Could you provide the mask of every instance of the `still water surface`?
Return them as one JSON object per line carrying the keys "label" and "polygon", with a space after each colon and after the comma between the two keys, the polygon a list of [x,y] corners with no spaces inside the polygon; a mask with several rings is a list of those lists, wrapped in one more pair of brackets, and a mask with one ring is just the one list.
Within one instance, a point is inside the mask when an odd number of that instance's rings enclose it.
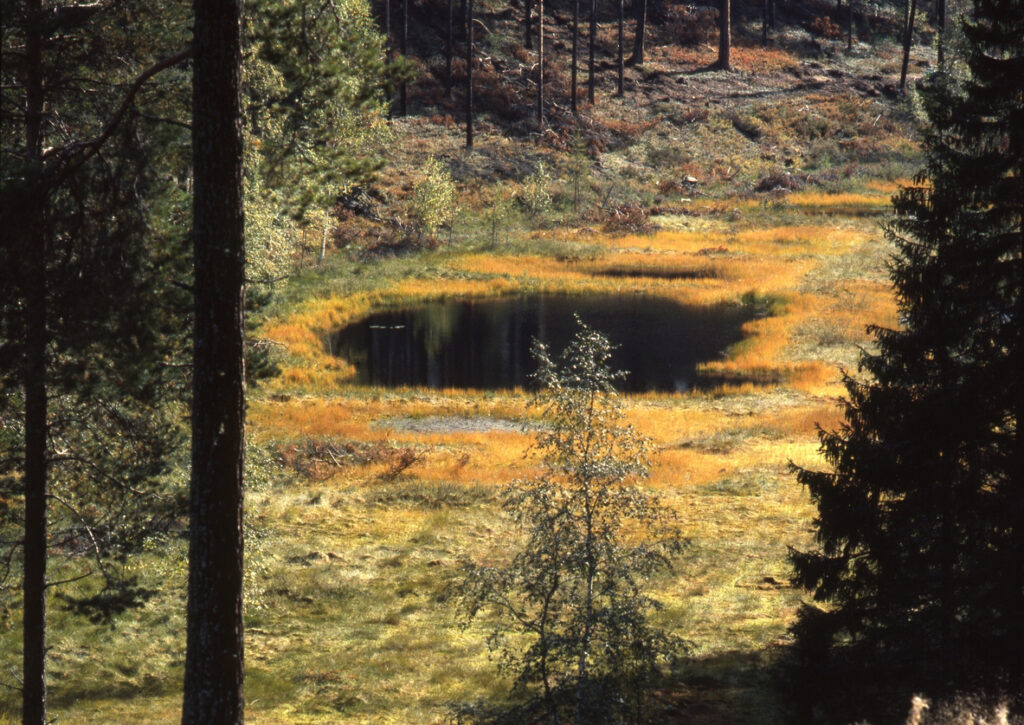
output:
{"label": "still water surface", "polygon": [[715,381],[700,378],[696,372],[697,363],[720,359],[728,346],[742,339],[741,325],[754,316],[750,310],[739,306],[689,307],[661,298],[639,295],[588,295],[527,294],[493,299],[453,299],[431,302],[416,308],[380,312],[334,333],[327,339],[330,351],[356,365],[358,383],[389,386],[414,385],[442,388],[506,389],[516,386],[530,387],[529,375],[537,368],[529,350],[534,337],[548,344],[552,352],[559,353],[578,328],[573,317],[577,313],[587,324],[603,333],[617,347],[611,364],[630,373],[618,386],[623,391],[682,391],[714,385]]}

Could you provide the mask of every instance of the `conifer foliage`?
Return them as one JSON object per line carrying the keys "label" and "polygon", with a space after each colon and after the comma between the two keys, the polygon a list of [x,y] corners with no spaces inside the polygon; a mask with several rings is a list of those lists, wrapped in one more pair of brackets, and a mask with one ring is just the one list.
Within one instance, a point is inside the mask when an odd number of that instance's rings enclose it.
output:
{"label": "conifer foliage", "polygon": [[668,567],[668,556],[680,546],[672,515],[653,495],[630,484],[648,473],[648,441],[623,422],[613,383],[624,374],[610,369],[611,346],[605,336],[581,323],[581,328],[559,358],[553,358],[543,344],[536,343],[534,353],[540,365],[534,379],[543,387],[535,399],[550,426],[538,435],[537,446],[542,453],[544,473],[536,479],[514,482],[504,494],[503,507],[523,534],[522,546],[505,567],[470,566],[461,591],[463,610],[471,620],[482,608],[500,616],[490,643],[502,651],[504,668],[515,677],[516,691],[526,703],[496,720],[511,722],[589,723],[610,722],[648,722],[647,699],[660,667],[682,647],[681,641],[654,628],[647,617],[658,604],[643,591],[650,576]]}
{"label": "conifer foliage", "polygon": [[1020,686],[1024,663],[1024,486],[1019,423],[1024,402],[1022,343],[1022,248],[1024,244],[1024,5],[1013,0],[976,0],[973,18],[966,24],[967,52],[961,73],[953,65],[932,76],[920,92],[929,123],[924,134],[926,166],[917,179],[894,198],[895,215],[887,230],[898,251],[891,267],[901,314],[901,329],[874,329],[879,351],[862,356],[865,379],[847,378],[846,423],[840,430],[821,434],[822,449],[832,471],[798,471],[818,505],[817,551],[792,553],[798,581],[833,608],[826,615],[809,608],[797,628],[806,647],[811,630],[824,631],[829,642],[845,638],[902,675],[901,682],[917,687]]}

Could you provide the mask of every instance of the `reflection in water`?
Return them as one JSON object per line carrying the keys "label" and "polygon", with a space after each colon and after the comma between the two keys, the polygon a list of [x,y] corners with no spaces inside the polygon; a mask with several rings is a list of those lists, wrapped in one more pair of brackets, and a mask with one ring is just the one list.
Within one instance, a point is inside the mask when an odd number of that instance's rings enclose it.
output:
{"label": "reflection in water", "polygon": [[742,338],[741,325],[751,318],[749,311],[737,306],[686,307],[665,299],[638,295],[577,296],[536,294],[480,300],[448,300],[432,302],[417,308],[379,313],[332,334],[328,349],[355,364],[359,383],[379,385],[416,385],[489,389],[530,385],[528,376],[536,367],[529,350],[534,337],[546,342],[554,352],[560,351],[577,329],[574,312],[618,346],[611,365],[631,373],[618,387],[626,391],[682,391],[711,383],[697,378],[697,363],[720,358],[725,349]]}

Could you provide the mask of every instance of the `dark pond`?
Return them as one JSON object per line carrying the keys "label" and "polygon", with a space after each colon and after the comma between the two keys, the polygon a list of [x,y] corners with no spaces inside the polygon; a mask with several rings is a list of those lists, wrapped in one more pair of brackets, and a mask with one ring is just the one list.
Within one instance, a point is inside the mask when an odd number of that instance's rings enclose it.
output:
{"label": "dark pond", "polygon": [[357,381],[364,384],[497,389],[531,385],[527,376],[537,368],[529,349],[535,336],[558,354],[578,328],[572,315],[576,314],[618,346],[613,358],[613,366],[630,373],[618,386],[621,391],[681,391],[713,385],[716,381],[698,378],[696,364],[721,358],[728,346],[742,339],[741,325],[754,316],[752,309],[737,306],[689,307],[661,298],[638,295],[579,296],[536,294],[478,300],[447,300],[428,303],[418,308],[377,313],[328,337],[329,351],[346,359],[357,367]]}

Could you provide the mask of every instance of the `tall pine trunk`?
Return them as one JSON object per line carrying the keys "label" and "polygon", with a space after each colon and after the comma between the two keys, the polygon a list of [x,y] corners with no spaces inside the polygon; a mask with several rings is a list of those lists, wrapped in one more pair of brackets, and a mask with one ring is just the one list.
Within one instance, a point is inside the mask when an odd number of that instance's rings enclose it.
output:
{"label": "tall pine trunk", "polygon": [[571,95],[570,104],[572,113],[577,114],[577,86],[578,64],[578,39],[579,35],[578,28],[579,20],[580,0],[573,0],[572,40],[571,49],[571,76],[570,91]]}
{"label": "tall pine trunk", "polygon": [[597,4],[596,0],[591,0],[590,9],[589,42],[588,73],[588,100],[591,105],[595,103],[595,50],[596,36],[597,14]]}
{"label": "tall pine trunk", "polygon": [[242,138],[240,118],[240,76],[241,0],[194,0],[193,145],[194,181],[193,226],[195,277],[195,336],[192,429],[192,455],[187,642],[182,723],[189,725],[243,722],[243,624],[242,615],[243,553],[242,505],[245,390],[243,346],[244,288],[244,220],[242,186]]}
{"label": "tall pine trunk", "polygon": [[633,54],[629,61],[631,65],[642,65],[644,62],[644,48],[647,10],[647,0],[634,0],[633,10],[637,23],[634,44]]}
{"label": "tall pine trunk", "polygon": [[917,0],[908,0],[908,8],[906,17],[905,30],[903,42],[903,52],[901,68],[900,85],[900,93],[905,92],[909,63],[909,57],[913,34],[917,4]]}
{"label": "tall pine trunk", "polygon": [[447,20],[445,54],[446,59],[445,74],[445,97],[451,97],[452,91],[452,74],[454,25],[453,20],[454,4],[453,0],[447,0]]}
{"label": "tall pine trunk", "polygon": [[23,662],[23,724],[40,725],[46,722],[46,641],[47,487],[47,390],[46,385],[47,297],[45,213],[45,196],[38,174],[42,161],[42,119],[44,95],[42,74],[43,12],[41,0],[34,0],[26,6],[26,76],[25,157],[28,167],[33,170],[24,217],[23,237],[27,260],[26,320],[23,382],[25,401],[25,452],[24,475],[25,500]]}
{"label": "tall pine trunk", "polygon": [[851,51],[853,47],[853,26],[854,8],[853,4],[854,0],[848,0],[847,29],[847,50]]}
{"label": "tall pine trunk", "polygon": [[621,97],[624,93],[624,0],[618,0],[618,17],[617,40],[617,95]]}
{"label": "tall pine trunk", "polygon": [[768,42],[768,0],[762,0],[762,46],[767,46]]}
{"label": "tall pine trunk", "polygon": [[[1011,455],[1009,463],[1018,474],[1024,470],[1024,433],[1021,428],[1021,423],[1024,418],[1024,385],[1017,383],[1014,404],[1014,451]],[[1019,616],[1011,620],[1010,637],[1016,648],[1017,653],[1016,662],[1012,663],[1011,681],[1018,691],[1024,692],[1024,617]],[[1018,494],[1015,515],[1011,519],[1010,561],[1024,562],[1024,495]],[[1014,316],[1018,323],[1015,327],[1015,358],[1013,368],[1019,371],[1024,367],[1024,325],[1019,324],[1019,320],[1024,320],[1024,294],[1019,294],[1015,305]],[[1017,566],[1011,584],[1008,611],[1024,612],[1024,566]],[[1018,247],[1016,251],[1016,282],[1019,290],[1024,286],[1024,216],[1022,214],[1018,233]]]}
{"label": "tall pine trunk", "polygon": [[524,5],[524,46],[528,49],[532,49],[532,21],[531,17],[532,9],[532,0],[525,0]]}
{"label": "tall pine trunk", "polygon": [[543,131],[544,127],[544,0],[537,0],[538,11],[537,16],[537,31],[538,45],[537,92],[536,115],[538,131]]}
{"label": "tall pine trunk", "polygon": [[[408,0],[402,0],[402,21],[400,35],[400,51],[404,59],[408,53]],[[400,115],[404,118],[407,114],[407,104],[408,96],[407,81],[403,78],[400,85]]]}
{"label": "tall pine trunk", "polygon": [[[394,56],[391,28],[392,11],[391,6],[391,0],[384,0],[385,55],[388,61],[392,61]],[[389,99],[387,110],[388,118],[391,119],[393,112],[393,95]]]}
{"label": "tall pine trunk", "polygon": [[719,55],[717,65],[720,70],[731,70],[731,62],[730,58],[731,48],[731,4],[730,0],[720,0],[720,32]]}
{"label": "tall pine trunk", "polygon": [[470,150],[473,146],[473,117],[474,113],[473,102],[473,73],[474,17],[473,0],[469,0],[467,11],[467,40],[466,53],[467,75],[466,104],[466,148]]}

